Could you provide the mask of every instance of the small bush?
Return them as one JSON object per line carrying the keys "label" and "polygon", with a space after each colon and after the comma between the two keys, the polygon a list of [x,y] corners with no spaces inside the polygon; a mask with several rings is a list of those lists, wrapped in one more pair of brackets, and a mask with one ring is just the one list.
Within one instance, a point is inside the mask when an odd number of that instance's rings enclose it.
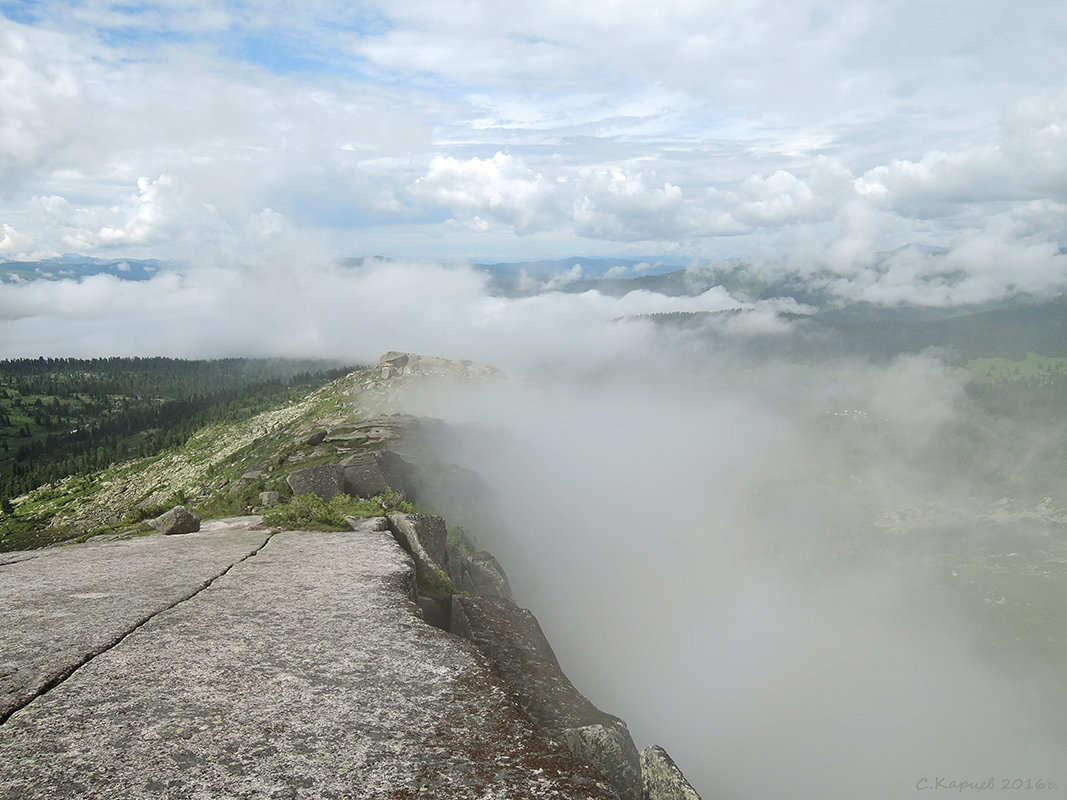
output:
{"label": "small bush", "polygon": [[465,556],[477,551],[477,545],[473,537],[463,526],[455,525],[448,529],[446,545],[448,552],[450,556]]}
{"label": "small bush", "polygon": [[208,498],[202,501],[192,509],[202,520],[215,519],[233,516],[239,516],[247,513],[247,507],[253,504],[244,493],[238,495],[226,494],[216,491]]}
{"label": "small bush", "polygon": [[349,527],[343,516],[318,496],[311,494],[293,496],[289,503],[271,508],[264,512],[263,517],[265,523],[271,526],[286,529],[325,530],[347,530]]}
{"label": "small bush", "polygon": [[454,593],[453,586],[447,574],[440,569],[432,569],[422,574],[418,587],[418,594],[438,600],[448,600]]}

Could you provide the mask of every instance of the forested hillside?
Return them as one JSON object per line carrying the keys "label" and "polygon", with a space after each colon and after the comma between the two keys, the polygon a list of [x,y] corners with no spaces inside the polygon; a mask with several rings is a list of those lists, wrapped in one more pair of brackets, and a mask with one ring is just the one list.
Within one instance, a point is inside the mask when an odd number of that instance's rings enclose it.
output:
{"label": "forested hillside", "polygon": [[0,501],[5,502],[32,488],[71,475],[85,474],[128,458],[148,456],[184,442],[195,431],[207,423],[250,415],[291,397],[302,396],[319,385],[347,373],[353,368],[317,360],[245,359],[234,358],[209,361],[191,361],[162,358],[40,359],[0,360]]}

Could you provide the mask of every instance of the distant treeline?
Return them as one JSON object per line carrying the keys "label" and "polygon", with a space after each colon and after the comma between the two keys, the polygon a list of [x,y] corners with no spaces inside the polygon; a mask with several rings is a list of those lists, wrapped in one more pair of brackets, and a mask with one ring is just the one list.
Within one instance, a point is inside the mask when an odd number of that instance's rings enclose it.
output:
{"label": "distant treeline", "polygon": [[0,361],[0,500],[7,500],[37,486],[72,475],[85,474],[129,458],[149,456],[185,442],[199,428],[213,422],[243,418],[344,375],[356,367],[314,360],[238,359],[195,361],[160,358],[106,358],[102,359],[42,358]]}

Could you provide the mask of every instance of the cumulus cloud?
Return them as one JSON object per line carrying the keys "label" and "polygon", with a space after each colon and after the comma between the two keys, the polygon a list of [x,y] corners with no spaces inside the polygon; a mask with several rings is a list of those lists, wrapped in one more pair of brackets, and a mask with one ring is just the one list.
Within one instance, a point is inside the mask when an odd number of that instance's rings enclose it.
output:
{"label": "cumulus cloud", "polygon": [[24,251],[30,246],[31,242],[29,237],[19,233],[14,227],[5,223],[0,226],[0,255],[9,257]]}
{"label": "cumulus cloud", "polygon": [[489,159],[474,158],[462,162],[452,157],[436,157],[430,163],[428,173],[413,184],[412,191],[417,195],[460,212],[475,212],[491,215],[511,226],[520,234],[552,227],[558,219],[557,192],[553,182],[531,169],[520,159],[499,152]]}
{"label": "cumulus cloud", "polygon": [[1029,195],[1016,179],[1014,171],[996,148],[987,147],[964,152],[948,153],[936,151],[926,153],[919,162],[896,161],[871,169],[855,182],[858,194],[909,216],[930,218],[958,212],[957,204],[1021,199]]}
{"label": "cumulus cloud", "polygon": [[[993,240],[999,253],[1022,252],[1024,265],[975,282],[972,287],[1059,285],[1055,257],[1042,278],[1037,254],[1064,243],[1066,93],[1055,80],[1067,58],[1050,38],[1053,4],[1037,3],[1028,19],[933,11],[921,3],[801,2],[784,7],[766,0],[720,5],[667,2],[651,13],[639,4],[562,3],[505,10],[481,1],[363,5],[356,13],[336,2],[251,7],[223,1],[206,5],[92,3],[70,12],[63,3],[39,3],[33,12],[0,18],[0,205],[6,258],[77,250],[118,256],[199,257],[229,262],[260,245],[264,210],[282,215],[289,240],[351,254],[417,257],[520,258],[593,253],[656,255],[679,253],[698,259],[739,257],[808,274],[833,271],[850,291],[869,283],[885,298],[906,296],[907,269],[867,273],[888,252],[912,243],[966,254]],[[952,32],[909,49],[918,29]]]}
{"label": "cumulus cloud", "polygon": [[1014,166],[1023,170],[1030,183],[1039,190],[1050,191],[1057,200],[1067,199],[1067,89],[1054,93],[1045,93],[1013,103],[1001,119],[1002,150]]}
{"label": "cumulus cloud", "polygon": [[814,202],[815,196],[808,184],[798,179],[791,173],[780,170],[768,177],[752,176],[742,184],[741,193],[744,198],[737,210],[737,216],[743,220],[748,220],[755,224],[778,224],[806,216],[807,210]]}
{"label": "cumulus cloud", "polygon": [[585,237],[626,240],[660,239],[678,235],[684,231],[678,220],[682,204],[682,189],[668,182],[658,183],[654,175],[642,172],[631,175],[619,168],[595,168],[581,170],[575,180],[572,218],[575,232]]}

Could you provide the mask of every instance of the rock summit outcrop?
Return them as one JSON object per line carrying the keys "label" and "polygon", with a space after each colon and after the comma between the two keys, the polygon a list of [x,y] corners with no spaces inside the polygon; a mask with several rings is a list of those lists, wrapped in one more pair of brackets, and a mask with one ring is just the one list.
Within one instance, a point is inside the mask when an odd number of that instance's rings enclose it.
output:
{"label": "rock summit outcrop", "polygon": [[467,360],[455,360],[395,351],[389,351],[381,357],[374,369],[381,379],[388,380],[400,377],[421,377],[469,380],[478,380],[501,377],[503,373],[497,368]]}

